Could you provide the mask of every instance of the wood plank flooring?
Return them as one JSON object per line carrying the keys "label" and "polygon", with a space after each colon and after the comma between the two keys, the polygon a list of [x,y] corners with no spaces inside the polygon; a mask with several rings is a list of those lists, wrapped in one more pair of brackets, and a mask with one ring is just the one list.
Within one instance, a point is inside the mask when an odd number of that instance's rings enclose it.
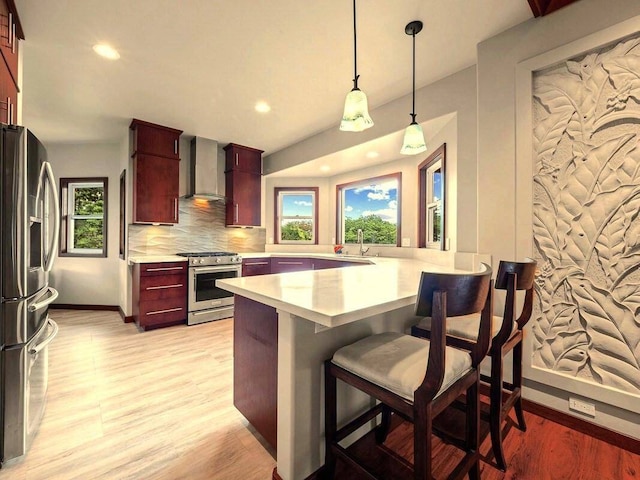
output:
{"label": "wood plank flooring", "polygon": [[274,458],[232,404],[232,319],[194,326],[180,326],[139,333],[134,324],[124,324],[116,312],[56,310],[50,314],[60,326],[59,334],[50,347],[48,404],[41,428],[29,452],[23,460],[0,470],[0,480],[192,479],[268,480],[275,465]]}
{"label": "wood plank flooring", "polygon": [[[180,326],[140,333],[133,324],[124,324],[117,313],[70,310],[53,310],[50,315],[61,325],[59,335],[50,347],[50,379],[48,404],[41,428],[30,451],[23,459],[0,470],[0,480],[175,480],[269,480],[275,466],[274,453],[232,405],[232,319],[193,326]],[[527,412],[528,429],[524,434],[514,427],[509,431],[505,444],[505,454],[509,464],[506,474],[493,467],[488,437],[482,444],[481,452],[488,463],[482,463],[482,480],[624,480],[640,478],[640,457]],[[392,449],[411,461],[411,427],[401,423],[391,434],[384,447],[374,447],[374,459],[385,469],[383,459]],[[437,446],[436,474],[440,479],[449,469],[447,464],[456,453],[453,447],[439,442]],[[358,478],[344,464],[339,466],[337,479],[354,480]],[[396,473],[388,473],[386,478],[397,480]]]}

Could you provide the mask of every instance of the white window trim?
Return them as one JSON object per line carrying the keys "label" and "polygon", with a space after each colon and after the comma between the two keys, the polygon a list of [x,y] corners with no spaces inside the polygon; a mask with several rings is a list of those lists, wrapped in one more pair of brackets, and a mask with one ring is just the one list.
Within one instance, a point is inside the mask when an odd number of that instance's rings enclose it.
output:
{"label": "white window trim", "polygon": [[[316,196],[316,192],[312,190],[301,189],[299,190],[282,190],[278,192],[277,199],[277,223],[276,221],[277,228],[276,237],[278,241],[278,244],[316,244],[316,224],[317,220],[315,217],[317,197]],[[312,199],[311,216],[287,216],[283,215],[282,210],[283,203],[282,200],[285,195],[311,195]],[[287,219],[294,220],[310,220],[312,224],[311,229],[311,240],[283,240],[281,236],[282,222]]]}
{"label": "white window trim", "polygon": [[[104,253],[104,248],[102,249],[75,248],[74,228],[76,220],[93,219],[100,219],[105,221],[104,210],[102,215],[74,215],[75,199],[75,190],[81,188],[105,188],[104,182],[74,182],[68,184],[67,210],[68,214],[67,229],[67,237],[68,253],[79,254],[96,255]],[[105,242],[103,237],[103,246]]]}
{"label": "white window trim", "polygon": [[[433,234],[433,213],[438,207],[442,210],[443,199],[442,198],[435,202],[427,202],[425,208],[426,219],[425,223],[426,227],[426,248],[433,249],[441,249],[442,241],[440,240],[435,240]],[[429,167],[426,171],[426,198],[430,199],[433,198],[434,186],[434,172],[442,169],[442,158],[440,158]],[[441,213],[441,222],[442,220],[442,211]],[[442,234],[442,226],[441,228],[441,236]]]}

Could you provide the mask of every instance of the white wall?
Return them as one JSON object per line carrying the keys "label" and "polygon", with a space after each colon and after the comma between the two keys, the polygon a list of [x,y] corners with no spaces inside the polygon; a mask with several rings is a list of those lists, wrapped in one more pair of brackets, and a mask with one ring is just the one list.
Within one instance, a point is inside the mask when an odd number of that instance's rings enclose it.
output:
{"label": "white wall", "polygon": [[107,258],[57,257],[52,271],[51,283],[59,291],[60,295],[56,303],[83,305],[81,304],[117,306],[120,302],[119,281],[118,235],[119,229],[119,179],[120,171],[118,167],[122,154],[121,145],[117,143],[111,144],[84,144],[80,145],[50,144],[46,145],[48,157],[58,184],[61,177],[108,177],[107,242]]}
{"label": "white wall", "polygon": [[[420,123],[452,113],[456,113],[457,169],[465,175],[456,175],[458,208],[455,219],[457,236],[457,252],[477,253],[477,209],[476,118],[476,71],[475,65],[416,91],[416,109]],[[376,122],[374,127],[356,134],[340,132],[337,127],[333,127],[284,149],[264,157],[264,173],[268,174],[354,146],[405,129],[407,120],[407,106],[412,104],[410,94],[371,110],[371,114]]]}
{"label": "white wall", "polygon": [[[636,0],[583,0],[562,9],[547,17],[532,19],[478,45],[478,244],[480,251],[491,253],[496,267],[498,260],[514,258],[531,249],[532,232],[525,238],[516,234],[524,221],[516,215],[528,210],[515,201],[519,193],[516,189],[516,139],[524,135],[532,136],[531,129],[518,129],[517,92],[516,72],[519,64],[544,53],[581,39],[640,14],[640,3]],[[560,388],[553,387],[550,379],[546,383],[526,381],[525,397],[558,410],[568,412],[568,396],[573,395],[592,401],[597,387],[579,391],[571,386],[571,381],[559,379]],[[597,412],[594,423],[640,438],[639,416],[626,410],[614,407],[606,401],[594,401]],[[530,180],[534,168],[531,164],[529,176]],[[525,367],[531,360],[524,358]]]}

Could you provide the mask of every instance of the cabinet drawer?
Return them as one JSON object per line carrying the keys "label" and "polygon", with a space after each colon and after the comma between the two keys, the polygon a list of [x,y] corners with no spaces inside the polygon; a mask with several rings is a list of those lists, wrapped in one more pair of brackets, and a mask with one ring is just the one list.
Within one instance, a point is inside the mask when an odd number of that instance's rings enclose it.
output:
{"label": "cabinet drawer", "polygon": [[147,263],[141,264],[140,271],[140,276],[174,275],[187,272],[187,262],[164,262],[162,263]]}
{"label": "cabinet drawer", "polygon": [[293,257],[289,258],[271,258],[271,273],[279,273],[309,270],[312,268],[311,260],[308,258],[300,258]]}
{"label": "cabinet drawer", "polygon": [[174,298],[186,299],[188,294],[186,285],[187,279],[186,275],[180,274],[179,275],[153,276],[142,277],[140,281],[140,302]]}
{"label": "cabinet drawer", "polygon": [[186,298],[170,298],[151,301],[140,302],[140,309],[139,316],[141,324],[158,323],[164,323],[174,321],[185,320],[187,316],[186,303]]}
{"label": "cabinet drawer", "polygon": [[251,276],[262,275],[271,273],[271,265],[270,258],[257,258],[253,259],[249,259],[243,260],[242,269],[242,276]]}

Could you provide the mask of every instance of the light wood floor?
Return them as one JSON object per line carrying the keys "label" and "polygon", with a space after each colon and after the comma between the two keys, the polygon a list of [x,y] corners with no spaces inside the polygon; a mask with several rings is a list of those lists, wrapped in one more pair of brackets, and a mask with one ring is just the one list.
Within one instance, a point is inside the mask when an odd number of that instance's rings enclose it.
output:
{"label": "light wood floor", "polygon": [[124,324],[116,312],[52,310],[51,315],[60,326],[59,335],[50,347],[48,404],[41,428],[29,452],[23,460],[0,470],[0,480],[19,480],[178,479],[269,480],[276,462],[232,404],[232,320],[225,320],[194,326],[180,326],[139,333],[133,324]]}

